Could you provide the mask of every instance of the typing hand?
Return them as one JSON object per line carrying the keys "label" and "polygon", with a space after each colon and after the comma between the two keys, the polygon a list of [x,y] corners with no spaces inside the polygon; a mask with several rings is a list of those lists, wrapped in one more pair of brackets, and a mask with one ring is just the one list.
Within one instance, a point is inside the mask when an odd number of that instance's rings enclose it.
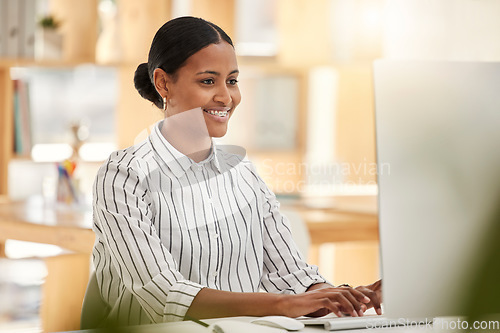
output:
{"label": "typing hand", "polygon": [[306,293],[293,295],[294,301],[289,309],[294,312],[298,312],[306,310],[308,312],[297,314],[313,317],[320,317],[332,312],[338,316],[342,316],[345,314],[356,317],[363,315],[363,305],[366,309],[370,299],[361,292],[354,289],[354,288],[345,286],[333,287],[327,284],[317,284],[310,287]]}
{"label": "typing hand", "polygon": [[381,315],[382,313],[381,307],[382,297],[382,280],[378,280],[372,284],[365,286],[359,286],[355,288],[355,289],[363,294],[370,299],[370,302],[366,304],[362,304],[362,310],[365,311],[373,306],[377,314]]}

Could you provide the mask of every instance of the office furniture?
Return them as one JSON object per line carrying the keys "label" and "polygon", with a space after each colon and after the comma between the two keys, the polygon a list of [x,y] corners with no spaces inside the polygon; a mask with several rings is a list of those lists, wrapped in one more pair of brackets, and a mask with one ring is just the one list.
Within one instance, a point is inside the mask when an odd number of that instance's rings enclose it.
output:
{"label": "office furniture", "polygon": [[[275,166],[283,162],[303,163],[306,152],[307,140],[309,72],[318,66],[326,66],[335,70],[338,75],[338,90],[330,92],[337,96],[335,110],[337,116],[335,122],[329,125],[336,130],[335,157],[337,162],[352,166],[350,174],[346,175],[346,182],[364,183],[376,180],[373,174],[367,174],[360,166],[374,163],[373,137],[371,60],[380,56],[381,35],[372,44],[366,45],[360,29],[348,29],[344,26],[331,26],[331,13],[345,11],[344,5],[338,4],[340,11],[332,11],[330,2],[324,0],[305,5],[301,0],[290,0],[276,3],[265,16],[273,20],[280,37],[280,43],[275,57],[239,57],[242,75],[252,76],[256,73],[289,73],[300,76],[298,100],[299,108],[297,123],[296,149],[287,151],[248,151],[260,159],[270,158]],[[174,5],[178,1],[168,0],[159,2],[155,0],[124,0],[117,2],[120,18],[118,26],[122,57],[118,63],[105,64],[119,69],[120,98],[116,110],[117,145],[121,148],[130,146],[138,135],[162,115],[156,110],[136,92],[131,81],[138,64],[146,61],[151,39],[158,28],[173,15]],[[96,63],[95,54],[98,31],[98,0],[50,0],[48,10],[63,22],[64,48],[61,61],[37,61],[33,59],[9,58],[0,58],[0,163],[0,194],[8,194],[8,162],[19,157],[13,153],[13,90],[10,70],[14,67],[29,67],[33,66],[45,68],[73,67],[88,63]],[[218,24],[230,34],[237,43],[236,27],[239,14],[235,0],[211,0],[209,7],[205,0],[190,0],[191,15],[205,18]],[[353,21],[353,26],[358,28],[360,17],[355,13],[364,13],[362,2],[349,7],[357,21]],[[357,31],[349,40],[349,45],[335,45],[346,39],[337,40],[342,31]],[[338,55],[347,53],[336,50],[348,51],[349,58],[339,60]],[[293,177],[283,177],[282,181],[297,180]],[[252,92],[241,92],[248,99]],[[247,122],[243,122],[242,128],[246,130]],[[244,13],[246,21],[251,13]],[[366,46],[374,46],[373,50]]]}
{"label": "office furniture", "polygon": [[292,236],[298,248],[304,257],[308,259],[310,244],[310,235],[307,228],[305,221],[299,213],[294,209],[282,209],[279,211],[289,219]]}
{"label": "office furniture", "polygon": [[[201,325],[191,321],[183,321],[181,322],[177,322],[157,324],[136,326],[120,328],[119,331],[125,333],[144,333],[163,332],[168,333],[172,332],[179,333],[212,333]],[[386,328],[370,328],[369,332],[382,332],[405,333],[432,332],[455,331],[453,330],[442,330],[438,328],[433,328],[431,324],[427,326],[425,325],[416,326],[418,325],[403,327],[405,326]],[[249,322],[257,317],[231,317],[229,318],[220,318],[203,320],[206,324],[211,324],[215,322],[227,320],[233,320]],[[306,327],[296,332],[305,333],[330,332],[324,329],[323,326],[306,326]],[[70,333],[99,333],[99,330],[81,330],[79,331],[73,331]],[[353,332],[353,330],[346,330],[344,331],[334,331],[337,332]],[[255,332],[258,332],[258,327],[257,325]],[[367,329],[363,331],[368,333]]]}
{"label": "office furniture", "polygon": [[2,196],[0,200],[0,254],[5,256],[5,242],[10,239],[56,245],[68,250],[60,255],[42,258],[46,264],[48,274],[43,286],[40,312],[43,332],[51,332],[78,328],[82,301],[86,288],[89,275],[90,261],[90,255],[95,237],[91,227],[91,215],[89,211],[65,207],[59,208],[45,205],[41,198],[34,198],[30,200],[19,202],[13,202]]}
{"label": "office furniture", "polygon": [[[41,198],[33,198],[27,201],[13,202],[4,197],[0,201],[0,250],[7,239],[12,239],[57,245],[70,251],[63,255],[44,259],[48,266],[49,275],[44,286],[44,300],[41,311],[43,326],[45,331],[74,329],[79,327],[79,315],[89,276],[90,255],[95,237],[91,227],[91,211],[75,207],[54,206],[46,205]],[[332,207],[327,209],[314,209],[295,204],[294,208],[304,220],[310,233],[310,238],[313,251],[316,247],[315,260],[319,260],[318,246],[325,242],[334,243],[361,240],[377,241],[378,237],[376,212],[373,212],[376,197],[364,197],[350,196],[333,198]],[[348,254],[344,253],[340,255],[348,260]]]}
{"label": "office furniture", "polygon": [[81,329],[89,329],[99,327],[102,322],[107,316],[109,312],[109,308],[102,298],[99,289],[95,272],[92,272],[88,283],[83,302],[82,306],[80,326]]}
{"label": "office furniture", "polygon": [[[321,271],[335,284],[348,283],[354,285],[368,284],[380,278],[377,195],[340,195],[326,198],[306,198],[293,204],[294,211],[298,212],[306,223],[310,236],[311,244],[309,249],[308,262],[319,266]],[[281,207],[285,209],[289,206],[284,202]]]}

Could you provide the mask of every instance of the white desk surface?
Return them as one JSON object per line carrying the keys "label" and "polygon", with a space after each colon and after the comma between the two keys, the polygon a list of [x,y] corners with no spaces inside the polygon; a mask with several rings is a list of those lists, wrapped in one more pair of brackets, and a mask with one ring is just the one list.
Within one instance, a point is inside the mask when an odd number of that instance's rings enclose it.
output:
{"label": "white desk surface", "polygon": [[[127,327],[119,330],[119,332],[130,333],[155,333],[159,332],[164,333],[209,333],[208,329],[196,323],[189,321],[183,321],[181,322],[177,322]],[[387,332],[394,333],[411,333],[438,332],[436,331],[427,329],[423,327],[400,327],[388,328],[366,329],[361,329],[341,331],[327,331],[321,326],[307,326],[303,329],[295,332],[302,333],[333,332],[362,333],[383,333]],[[225,320],[239,320],[249,322],[257,317],[233,317],[231,318],[210,319],[202,320],[208,324],[218,321]],[[94,333],[106,332],[103,330],[84,330],[80,331],[71,331],[74,333]],[[257,324],[255,333],[259,333]]]}

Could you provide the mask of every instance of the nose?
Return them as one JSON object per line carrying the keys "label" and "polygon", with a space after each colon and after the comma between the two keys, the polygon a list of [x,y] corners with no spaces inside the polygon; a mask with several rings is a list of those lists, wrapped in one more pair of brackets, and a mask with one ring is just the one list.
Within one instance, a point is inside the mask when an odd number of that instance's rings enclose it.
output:
{"label": "nose", "polygon": [[230,92],[226,84],[221,84],[217,89],[214,96],[214,101],[220,103],[224,105],[228,105],[231,103],[232,99]]}

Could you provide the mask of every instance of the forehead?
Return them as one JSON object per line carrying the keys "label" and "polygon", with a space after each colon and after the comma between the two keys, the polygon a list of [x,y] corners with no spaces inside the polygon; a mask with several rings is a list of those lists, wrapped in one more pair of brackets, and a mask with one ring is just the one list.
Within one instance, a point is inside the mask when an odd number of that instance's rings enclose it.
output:
{"label": "forehead", "polygon": [[230,72],[238,68],[234,48],[226,42],[223,41],[217,44],[211,44],[195,53],[187,59],[184,68],[186,70],[192,70],[197,72],[210,70],[219,72],[223,75],[225,71]]}

